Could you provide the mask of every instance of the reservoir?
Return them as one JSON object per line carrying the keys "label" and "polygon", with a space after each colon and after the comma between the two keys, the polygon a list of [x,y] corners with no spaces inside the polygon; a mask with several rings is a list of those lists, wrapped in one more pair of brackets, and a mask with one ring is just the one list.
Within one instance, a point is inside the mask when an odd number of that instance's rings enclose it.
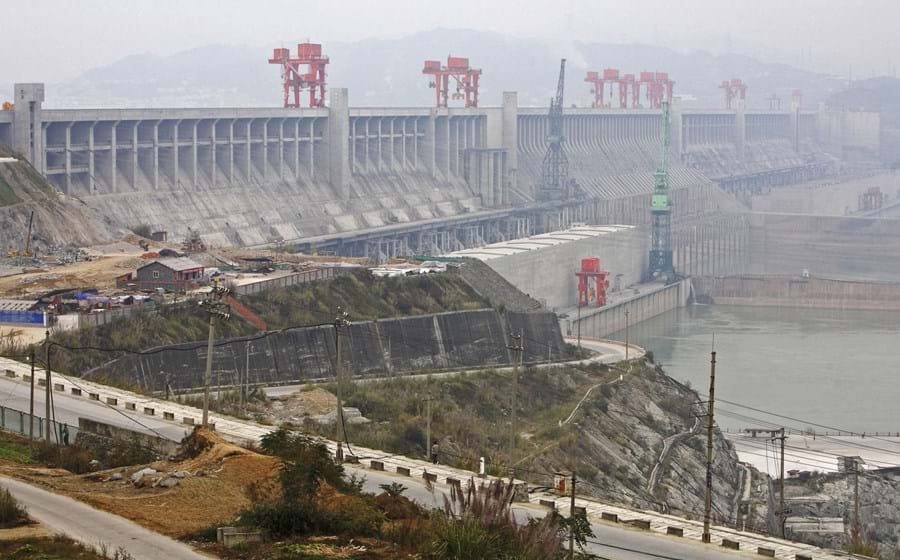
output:
{"label": "reservoir", "polygon": [[[631,327],[629,333],[630,341],[651,351],[668,375],[691,386],[704,396],[709,390],[710,353],[714,335],[717,354],[716,381],[716,422],[724,429],[734,430],[749,427],[769,427],[773,422],[796,430],[808,428],[810,422],[858,432],[900,432],[900,328],[900,312],[810,309],[805,308],[692,305],[676,309]],[[719,398],[798,419],[778,418],[725,403]],[[624,341],[624,330],[608,337]]]}

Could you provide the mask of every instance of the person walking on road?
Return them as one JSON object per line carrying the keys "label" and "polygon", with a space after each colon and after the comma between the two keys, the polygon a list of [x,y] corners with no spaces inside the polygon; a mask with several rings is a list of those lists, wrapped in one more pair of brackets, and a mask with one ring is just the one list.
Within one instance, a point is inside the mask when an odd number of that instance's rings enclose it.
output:
{"label": "person walking on road", "polygon": [[438,441],[434,439],[431,449],[431,459],[433,464],[438,464],[439,446]]}

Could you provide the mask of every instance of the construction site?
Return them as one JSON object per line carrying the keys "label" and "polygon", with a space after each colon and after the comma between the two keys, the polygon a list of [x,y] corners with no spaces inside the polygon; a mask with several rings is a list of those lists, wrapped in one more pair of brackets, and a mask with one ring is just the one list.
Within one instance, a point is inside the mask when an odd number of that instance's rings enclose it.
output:
{"label": "construction site", "polygon": [[[34,464],[0,457],[0,478],[65,495],[220,558],[420,558],[397,525],[437,527],[424,511],[441,507],[434,488],[456,494],[475,481],[509,481],[508,518],[582,515],[593,535],[615,542],[621,527],[647,533],[617,546],[586,540],[580,550],[617,558],[729,558],[734,549],[786,560],[846,558],[864,539],[881,553],[897,546],[894,500],[861,513],[837,506],[848,502],[851,482],[876,480],[862,492],[877,500],[877,492],[897,493],[898,430],[883,429],[880,446],[866,446],[864,427],[821,449],[813,441],[828,426],[725,401],[728,428],[715,415],[716,328],[700,355],[707,391],[667,376],[670,337],[685,336],[696,307],[777,307],[850,312],[897,312],[900,291],[900,153],[896,123],[875,107],[804,106],[804,92],[788,83],[785,103],[773,93],[766,107],[747,107],[752,80],[727,76],[711,85],[721,91],[721,106],[685,107],[677,72],[593,66],[576,80],[590,104],[571,103],[571,65],[559,60],[548,106],[522,106],[512,84],[495,84],[463,44],[444,60],[424,51],[421,67],[412,68],[434,95],[416,107],[355,106],[355,92],[332,81],[328,45],[308,41],[274,50],[258,63],[280,74],[282,106],[47,109],[44,83],[17,83],[0,114],[0,430],[14,433],[8,446],[138,442],[149,453],[129,462],[110,460],[110,450],[82,473],[45,457]],[[360,542],[345,529],[305,528],[300,545],[323,556],[291,556],[265,523],[256,503],[285,505],[293,491],[282,471],[311,458],[276,446],[298,430],[322,444],[300,444],[334,457],[346,474],[368,476],[345,487],[337,478],[311,492],[333,522],[343,507],[370,516]],[[409,500],[389,484],[409,483]],[[769,473],[769,447],[781,470]],[[207,539],[211,522],[219,525],[217,539]],[[258,518],[258,527],[229,526]]]}

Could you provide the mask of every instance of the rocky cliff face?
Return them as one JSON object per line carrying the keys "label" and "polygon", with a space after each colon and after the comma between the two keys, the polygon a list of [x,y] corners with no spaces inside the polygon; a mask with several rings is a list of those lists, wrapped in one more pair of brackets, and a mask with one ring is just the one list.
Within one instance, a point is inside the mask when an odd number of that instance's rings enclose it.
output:
{"label": "rocky cliff face", "polygon": [[[30,214],[34,210],[32,246],[40,250],[52,246],[82,246],[107,242],[118,236],[121,232],[78,199],[66,196],[58,192],[24,159],[13,162],[0,163],[0,248],[4,253],[9,250],[21,250],[26,233]],[[16,155],[0,150],[0,157],[16,157]]]}
{"label": "rocky cliff face", "polygon": [[[822,546],[843,548],[851,544],[850,533],[854,520],[855,485],[853,475],[836,474],[813,476],[806,484],[791,480],[786,492],[792,518],[808,521],[818,526],[823,522],[828,531],[811,531],[802,526],[788,525],[788,534],[794,539]],[[859,478],[860,530],[863,541],[876,547],[882,558],[900,558],[900,473],[893,470],[880,472],[862,472]],[[843,520],[844,531],[842,531],[837,520]]]}
{"label": "rocky cliff face", "polygon": [[[696,392],[665,375],[662,369],[652,365],[635,365],[631,374],[623,371],[621,380],[601,387],[587,398],[572,421],[575,436],[563,440],[560,446],[537,458],[534,463],[548,469],[573,465],[585,479],[586,490],[598,497],[637,507],[670,512],[693,518],[702,518],[705,498],[706,446],[705,411]],[[714,435],[713,491],[713,515],[716,520],[734,522],[746,472],[733,449],[717,429]]]}

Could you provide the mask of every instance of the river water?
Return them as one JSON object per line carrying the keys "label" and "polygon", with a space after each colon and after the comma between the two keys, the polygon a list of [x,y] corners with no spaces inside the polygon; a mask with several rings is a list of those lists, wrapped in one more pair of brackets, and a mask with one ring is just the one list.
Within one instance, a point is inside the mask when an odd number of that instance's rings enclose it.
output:
{"label": "river water", "polygon": [[[689,384],[704,396],[709,390],[710,351],[714,334],[717,354],[716,381],[716,421],[723,428],[736,429],[754,426],[765,427],[764,420],[803,429],[810,425],[804,422],[776,418],[717,401],[723,399],[807,421],[853,431],[900,431],[900,312],[859,311],[710,305],[694,305],[674,310],[629,328],[630,341],[649,349],[669,375]],[[626,333],[618,332],[609,337],[623,341]],[[752,418],[735,417],[736,412]]]}

